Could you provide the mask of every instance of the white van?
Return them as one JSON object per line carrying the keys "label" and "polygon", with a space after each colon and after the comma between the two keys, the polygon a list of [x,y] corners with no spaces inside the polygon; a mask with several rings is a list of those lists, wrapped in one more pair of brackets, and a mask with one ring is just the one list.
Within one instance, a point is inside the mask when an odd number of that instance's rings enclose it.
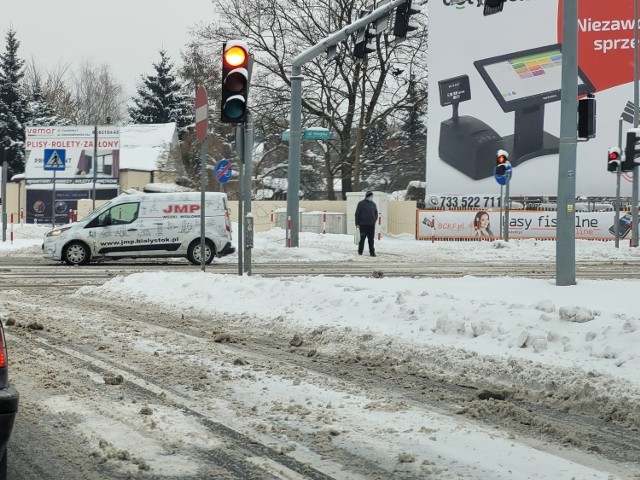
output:
{"label": "white van", "polygon": [[[192,264],[201,265],[201,192],[149,193],[127,193],[118,196],[94,210],[80,221],[50,230],[44,236],[43,251],[44,259],[63,260],[70,265],[81,265],[93,260],[138,257],[186,257]],[[230,217],[226,193],[205,192],[205,261],[208,265],[215,256],[221,257],[235,252],[232,242]]]}

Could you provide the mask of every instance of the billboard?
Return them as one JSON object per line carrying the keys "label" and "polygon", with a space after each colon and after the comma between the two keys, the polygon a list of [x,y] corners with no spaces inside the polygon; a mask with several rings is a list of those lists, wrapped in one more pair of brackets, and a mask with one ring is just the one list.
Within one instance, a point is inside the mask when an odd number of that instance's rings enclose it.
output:
{"label": "billboard", "polygon": [[[119,126],[97,126],[97,151],[94,146],[95,135],[94,126],[26,126],[25,148],[26,152],[25,171],[26,185],[52,183],[55,177],[56,184],[77,184],[92,183],[95,175],[96,184],[118,184],[120,149],[120,137]],[[60,158],[65,160],[60,165]]]}
{"label": "billboard", "polygon": [[[492,195],[500,190],[493,174],[497,149],[508,150],[514,170],[509,189],[512,196],[556,196],[558,180],[562,57],[562,0],[508,0],[501,13],[484,17],[482,0],[436,0],[428,3],[430,23],[428,144],[427,151],[427,195]],[[581,0],[578,4],[578,75],[576,80],[580,97],[593,92],[597,103],[597,129],[595,138],[577,144],[576,191],[577,196],[616,196],[616,175],[607,171],[607,149],[619,143],[620,118],[622,122],[623,142],[627,128],[633,127],[633,52],[634,20],[633,2],[590,0]],[[621,196],[631,196],[632,173],[624,173],[621,182]]]}
{"label": "billboard", "polygon": [[[427,210],[417,210],[417,239],[493,240],[501,237],[505,227],[502,222],[507,221],[501,212],[488,210],[459,210],[455,211]],[[513,210],[509,212],[508,223],[509,238],[514,239],[546,239],[551,240],[556,238],[556,211],[531,211]],[[575,221],[575,238],[589,240],[614,240],[616,235],[614,221],[612,212],[586,212],[576,212]],[[631,228],[631,212],[623,210],[619,219],[618,232],[619,238],[623,239],[628,236]]]}

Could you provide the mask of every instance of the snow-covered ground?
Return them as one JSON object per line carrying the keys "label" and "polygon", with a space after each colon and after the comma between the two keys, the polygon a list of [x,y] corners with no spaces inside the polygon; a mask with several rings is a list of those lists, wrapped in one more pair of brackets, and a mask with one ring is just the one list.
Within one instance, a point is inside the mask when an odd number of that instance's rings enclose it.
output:
{"label": "snow-covered ground", "polygon": [[[98,287],[83,287],[79,293],[108,296],[116,294],[120,299],[134,303],[149,302],[171,311],[213,312],[246,315],[247,322],[278,328],[284,323],[305,332],[322,327],[334,332],[334,342],[341,342],[343,347],[356,349],[361,334],[369,334],[374,342],[391,342],[411,355],[431,347],[447,353],[441,367],[465,370],[471,382],[485,377],[497,381],[508,373],[500,371],[493,359],[509,359],[513,368],[507,380],[535,390],[542,368],[545,382],[557,384],[561,388],[592,378],[584,387],[601,391],[640,406],[640,280],[581,280],[574,286],[557,287],[553,280],[502,277],[422,278],[381,278],[308,276],[280,278],[215,274],[213,266],[206,272],[152,272],[117,277]],[[595,465],[587,465],[522,444],[489,428],[470,427],[448,417],[435,414],[425,419],[409,407],[396,413],[363,408],[362,399],[342,397],[333,391],[311,393],[312,386],[273,383],[275,379],[258,377],[238,391],[238,401],[264,406],[284,396],[320,398],[341,408],[332,410],[342,429],[352,433],[340,435],[340,440],[373,449],[396,449],[414,456],[420,462],[433,461],[461,475],[428,478],[608,479],[637,477],[614,476]],[[555,261],[555,243],[550,241],[470,242],[419,242],[409,237],[384,238],[377,243],[378,259],[357,256],[352,236],[300,233],[300,248],[286,249],[281,229],[256,235],[253,262],[294,261],[375,262],[390,257],[418,262],[441,261]],[[577,241],[576,260],[640,260],[640,251],[623,242],[617,250],[612,242]],[[38,252],[44,227],[15,226],[13,242],[0,243],[0,257],[25,249]],[[428,425],[434,439],[431,451],[408,434],[399,445],[377,445],[375,431],[388,428],[391,423],[398,431],[418,431]],[[640,414],[627,420],[640,427]],[[238,262],[235,255],[215,262]]]}

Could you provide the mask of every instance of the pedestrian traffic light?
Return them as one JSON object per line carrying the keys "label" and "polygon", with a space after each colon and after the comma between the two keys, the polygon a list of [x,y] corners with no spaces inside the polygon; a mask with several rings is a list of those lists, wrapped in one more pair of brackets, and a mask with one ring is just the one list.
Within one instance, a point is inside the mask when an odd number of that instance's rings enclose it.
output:
{"label": "pedestrian traffic light", "polygon": [[490,15],[501,12],[503,8],[505,0],[484,0],[484,6],[483,15],[485,16]]}
{"label": "pedestrian traffic light", "polygon": [[420,26],[416,23],[411,21],[411,16],[420,13],[421,11],[418,7],[412,6],[412,0],[408,0],[397,7],[395,16],[393,33],[395,37],[405,38],[408,32],[417,30]]}
{"label": "pedestrian traffic light", "polygon": [[596,101],[593,94],[588,94],[587,97],[580,99],[578,103],[578,138],[585,139],[594,138],[596,131]]}
{"label": "pedestrian traffic light", "polygon": [[496,161],[495,174],[498,176],[502,177],[506,176],[508,171],[508,167],[510,167],[510,162],[508,161],[509,153],[502,149],[497,151],[496,157]]}
{"label": "pedestrian traffic light", "polygon": [[610,172],[617,172],[621,164],[621,149],[617,147],[612,147],[608,149],[607,170]]}
{"label": "pedestrian traffic light", "polygon": [[635,160],[640,154],[640,128],[632,128],[627,131],[624,160],[621,164],[621,170],[624,172],[633,171],[638,164]]}
{"label": "pedestrian traffic light", "polygon": [[221,109],[221,121],[224,123],[240,123],[244,122],[246,116],[248,105],[249,88],[253,63],[253,55],[249,53],[247,43],[239,40],[226,41],[223,45],[222,74]]}

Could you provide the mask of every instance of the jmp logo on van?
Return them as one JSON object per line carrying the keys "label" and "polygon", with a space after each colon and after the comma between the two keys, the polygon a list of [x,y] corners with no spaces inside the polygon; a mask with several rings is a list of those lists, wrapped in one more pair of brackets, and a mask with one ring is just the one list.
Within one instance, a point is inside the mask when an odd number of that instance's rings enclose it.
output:
{"label": "jmp logo on van", "polygon": [[194,204],[181,204],[183,205],[175,204],[171,204],[165,209],[163,209],[163,213],[168,214],[187,214],[196,212],[200,210],[200,205]]}

